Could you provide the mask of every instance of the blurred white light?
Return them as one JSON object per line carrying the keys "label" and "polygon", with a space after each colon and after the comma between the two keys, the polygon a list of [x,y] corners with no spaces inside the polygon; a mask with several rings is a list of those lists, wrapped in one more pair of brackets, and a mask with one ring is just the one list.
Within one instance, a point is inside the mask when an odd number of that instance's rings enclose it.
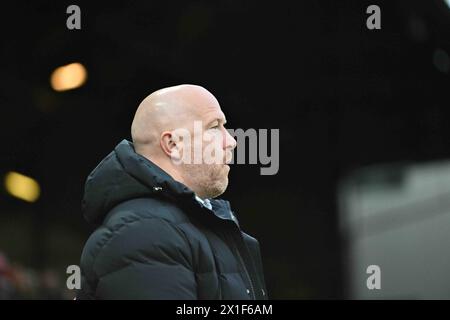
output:
{"label": "blurred white light", "polygon": [[63,91],[77,88],[84,84],[86,80],[87,76],[87,72],[85,68],[82,64],[78,63],[72,63],[67,65],[59,67],[52,73],[50,81],[53,89],[57,91]]}
{"label": "blurred white light", "polygon": [[444,1],[447,5],[450,9],[450,0],[444,0]]}

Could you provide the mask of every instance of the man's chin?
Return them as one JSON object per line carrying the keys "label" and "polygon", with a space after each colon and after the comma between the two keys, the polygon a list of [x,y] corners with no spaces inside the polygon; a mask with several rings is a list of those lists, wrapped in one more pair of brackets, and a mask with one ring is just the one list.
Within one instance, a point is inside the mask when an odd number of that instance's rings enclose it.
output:
{"label": "man's chin", "polygon": [[226,175],[224,178],[219,181],[217,181],[213,187],[212,185],[209,191],[209,197],[207,198],[215,198],[221,195],[226,191],[228,184],[228,178]]}

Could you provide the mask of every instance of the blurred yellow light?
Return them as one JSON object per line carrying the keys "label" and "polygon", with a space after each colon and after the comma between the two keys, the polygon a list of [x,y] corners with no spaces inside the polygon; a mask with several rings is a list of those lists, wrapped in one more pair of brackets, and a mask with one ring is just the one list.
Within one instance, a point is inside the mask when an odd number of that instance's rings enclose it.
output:
{"label": "blurred yellow light", "polygon": [[39,185],[35,180],[31,178],[16,172],[9,172],[5,177],[5,187],[8,192],[13,196],[26,201],[31,202],[36,201],[39,197],[40,193],[40,189]]}
{"label": "blurred yellow light", "polygon": [[85,68],[82,64],[78,63],[72,63],[67,65],[59,67],[52,73],[50,81],[53,89],[57,91],[63,91],[77,88],[84,84],[86,80],[87,76],[87,72]]}

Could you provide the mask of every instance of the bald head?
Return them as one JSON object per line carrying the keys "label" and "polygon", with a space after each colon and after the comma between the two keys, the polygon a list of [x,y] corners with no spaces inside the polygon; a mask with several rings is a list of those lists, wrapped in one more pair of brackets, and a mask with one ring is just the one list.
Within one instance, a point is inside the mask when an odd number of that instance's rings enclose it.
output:
{"label": "bald head", "polygon": [[[131,133],[135,151],[152,161],[176,180],[183,183],[194,191],[199,197],[213,197],[224,192],[228,183],[228,175],[229,167],[224,159],[231,159],[231,151],[236,145],[236,141],[230,135],[225,128],[226,119],[216,98],[205,88],[195,85],[180,85],[155,91],[144,99],[139,106],[132,123]],[[205,163],[202,156],[211,149],[204,145],[202,140],[209,140],[212,136],[215,148],[212,154],[221,161],[214,164]],[[188,162],[176,163],[179,158],[188,159],[203,159],[198,163]],[[199,140],[190,138],[197,135],[199,124],[201,131],[201,136]],[[180,140],[178,134],[181,130],[189,135]]]}
{"label": "bald head", "polygon": [[148,96],[142,101],[137,110],[131,126],[131,135],[136,151],[141,151],[149,154],[153,154],[158,151],[161,134],[166,131],[171,131],[177,128],[182,128],[189,127],[191,122],[197,119],[199,120],[202,114],[210,109],[212,110],[220,106],[215,97],[207,90],[201,86],[185,84],[166,88],[155,91]]}

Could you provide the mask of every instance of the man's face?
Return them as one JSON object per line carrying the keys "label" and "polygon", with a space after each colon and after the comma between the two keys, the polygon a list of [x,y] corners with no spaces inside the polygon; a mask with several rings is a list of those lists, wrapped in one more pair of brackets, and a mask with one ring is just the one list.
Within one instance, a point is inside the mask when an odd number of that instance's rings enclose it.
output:
{"label": "man's face", "polygon": [[219,196],[226,190],[228,183],[228,175],[230,168],[228,164],[232,158],[232,151],[236,146],[236,141],[228,132],[225,128],[226,121],[225,116],[220,108],[219,104],[217,102],[196,108],[189,120],[186,123],[186,130],[190,135],[190,139],[182,138],[182,154],[183,160],[179,166],[180,172],[185,180],[197,194],[200,198],[213,198]]}

